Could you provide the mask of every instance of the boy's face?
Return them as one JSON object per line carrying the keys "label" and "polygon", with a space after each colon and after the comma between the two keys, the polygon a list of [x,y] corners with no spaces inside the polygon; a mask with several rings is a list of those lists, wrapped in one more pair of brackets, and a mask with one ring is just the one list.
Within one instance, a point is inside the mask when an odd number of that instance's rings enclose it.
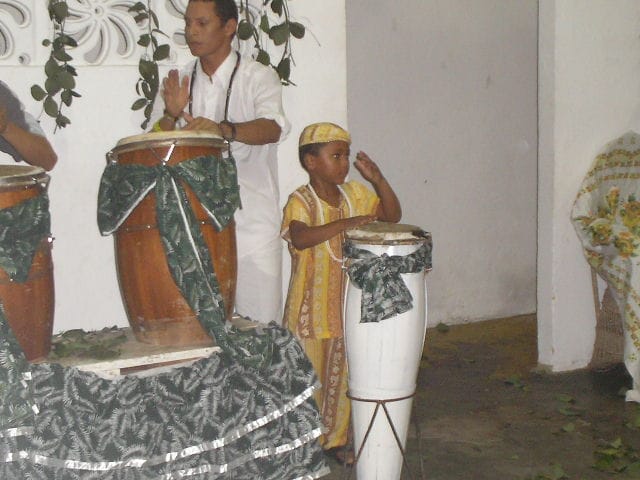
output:
{"label": "boy's face", "polygon": [[308,172],[313,178],[337,185],[343,184],[349,170],[349,163],[350,147],[348,143],[343,141],[332,141],[321,147],[317,155],[309,154],[305,160]]}
{"label": "boy's face", "polygon": [[223,24],[219,16],[217,15],[215,3],[207,1],[190,1],[185,12],[185,32],[186,40],[192,54],[198,57],[205,57],[209,55],[214,55],[219,52],[229,50],[232,39],[236,29],[236,24],[235,20],[230,20]]}

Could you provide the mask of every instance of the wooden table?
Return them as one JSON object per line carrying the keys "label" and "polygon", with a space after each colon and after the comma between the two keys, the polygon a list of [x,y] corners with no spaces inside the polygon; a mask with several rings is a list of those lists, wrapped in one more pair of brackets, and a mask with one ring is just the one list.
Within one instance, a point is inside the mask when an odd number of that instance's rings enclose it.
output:
{"label": "wooden table", "polygon": [[[126,334],[126,341],[117,347],[122,352],[118,358],[106,360],[98,360],[84,357],[74,356],[59,358],[51,356],[46,361],[93,372],[103,377],[112,379],[128,374],[151,375],[178,365],[187,365],[199,359],[221,351],[220,347],[214,345],[189,347],[181,346],[177,347],[152,345],[140,342],[135,337],[130,328],[121,328],[116,332]],[[260,324],[237,316],[230,321],[233,325],[242,330],[254,328]],[[114,335],[113,329],[109,334]]]}

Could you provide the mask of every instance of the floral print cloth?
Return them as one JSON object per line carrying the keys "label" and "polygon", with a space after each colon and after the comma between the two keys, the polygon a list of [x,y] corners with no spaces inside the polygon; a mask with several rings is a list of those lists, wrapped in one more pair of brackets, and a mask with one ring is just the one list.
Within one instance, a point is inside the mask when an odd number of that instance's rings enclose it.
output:
{"label": "floral print cloth", "polygon": [[627,392],[627,400],[640,401],[640,134],[629,132],[610,143],[598,154],[583,181],[572,209],[571,219],[583,247],[587,261],[610,287],[623,320],[624,338],[624,360],[627,369],[633,379],[633,388]]}

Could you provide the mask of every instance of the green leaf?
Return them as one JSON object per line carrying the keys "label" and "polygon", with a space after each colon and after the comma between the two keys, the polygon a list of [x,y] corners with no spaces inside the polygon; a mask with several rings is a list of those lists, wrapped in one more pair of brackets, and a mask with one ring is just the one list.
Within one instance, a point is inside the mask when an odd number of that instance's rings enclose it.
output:
{"label": "green leaf", "polygon": [[70,106],[72,102],[73,98],[73,97],[70,90],[66,90],[62,91],[60,96],[61,100],[66,106]]}
{"label": "green leaf", "polygon": [[270,55],[264,50],[260,49],[256,58],[256,61],[266,66],[270,66]]}
{"label": "green leaf", "polygon": [[129,6],[128,12],[136,12],[143,11],[147,8],[146,7],[142,2],[136,2],[135,4],[130,7]]}
{"label": "green leaf", "polygon": [[271,8],[273,12],[280,16],[282,15],[283,11],[283,0],[272,0],[271,4]]}
{"label": "green leaf", "polygon": [[160,45],[154,53],[153,58],[156,61],[160,61],[165,59],[169,57],[170,51],[170,46],[167,44],[162,44],[164,45]]}
{"label": "green leaf", "polygon": [[625,470],[626,475],[627,475],[633,478],[640,478],[640,461],[635,461],[627,466]]}
{"label": "green leaf", "polygon": [[62,88],[56,75],[55,77],[50,77],[45,80],[44,88],[49,96],[53,96],[57,94],[61,89]]}
{"label": "green leaf", "polygon": [[59,50],[54,50],[52,53],[54,57],[57,60],[61,62],[67,62],[73,60],[73,58],[68,54],[67,54],[65,50],[61,49]]}
{"label": "green leaf", "polygon": [[575,403],[575,399],[569,395],[565,394],[560,394],[556,395],[556,400],[557,400],[564,403],[573,404]]}
{"label": "green leaf", "polygon": [[137,44],[143,47],[147,47],[150,44],[151,38],[149,34],[142,34],[139,38]]}
{"label": "green leaf", "polygon": [[63,89],[67,89],[72,90],[75,86],[75,80],[73,76],[67,72],[63,71],[58,74],[57,79],[59,83],[59,84]]}
{"label": "green leaf", "polygon": [[289,36],[289,28],[288,24],[284,23],[278,25],[271,28],[269,32],[269,36],[273,41],[276,46],[282,45],[288,40]]}
{"label": "green leaf", "polygon": [[[149,99],[153,99],[155,96],[154,92],[152,92],[150,87],[148,83],[146,82],[139,82],[140,87],[142,92],[141,92],[144,96],[145,98]],[[137,84],[136,89],[138,89],[138,85]],[[140,93],[139,89],[137,93]]]}
{"label": "green leaf", "polygon": [[157,72],[157,66],[154,62],[147,60],[140,60],[139,65],[139,71],[140,75],[144,78],[152,78]]}
{"label": "green leaf", "polygon": [[51,17],[57,22],[61,23],[65,20],[69,13],[68,8],[66,1],[58,1],[50,6],[49,12]]}
{"label": "green leaf", "polygon": [[143,23],[144,21],[148,19],[148,15],[145,13],[140,13],[134,16],[134,21],[139,24],[139,23]]}
{"label": "green leaf", "polygon": [[144,110],[144,114],[145,118],[149,119],[153,110],[153,102],[149,102],[147,106],[146,106]]}
{"label": "green leaf", "polygon": [[66,46],[73,47],[77,47],[77,43],[75,39],[71,36],[66,34],[62,34],[59,38],[62,44]]}
{"label": "green leaf", "polygon": [[560,413],[566,416],[581,416],[582,414],[583,413],[573,408],[566,407],[562,407],[558,409],[559,413]]}
{"label": "green leaf", "polygon": [[58,104],[49,94],[44,101],[44,109],[45,113],[51,117],[55,118],[58,114]]}
{"label": "green leaf", "polygon": [[507,384],[511,385],[517,388],[523,388],[524,384],[521,380],[520,376],[518,375],[512,375],[503,382]]}
{"label": "green leaf", "polygon": [[243,19],[238,26],[237,33],[240,40],[246,40],[250,39],[253,35],[254,31],[254,26],[249,22]]}
{"label": "green leaf", "polygon": [[289,28],[292,36],[293,36],[298,39],[300,39],[304,37],[305,33],[305,26],[297,22],[290,22],[289,24]]}
{"label": "green leaf", "polygon": [[265,15],[262,15],[260,23],[260,28],[263,32],[268,34],[269,32],[270,27],[268,17],[265,13]]}
{"label": "green leaf", "polygon": [[280,62],[277,67],[276,70],[280,78],[287,81],[290,75],[290,60],[289,58],[285,58],[280,61]]}
{"label": "green leaf", "polygon": [[45,90],[39,85],[32,85],[31,90],[31,94],[33,98],[37,101],[42,101],[46,96],[47,95]]}
{"label": "green leaf", "polygon": [[575,424],[571,422],[563,426],[561,430],[568,433],[575,431]]}
{"label": "green leaf", "polygon": [[70,125],[70,120],[65,116],[59,113],[56,117],[56,125],[61,128],[65,128],[69,123]]}
{"label": "green leaf", "polygon": [[59,66],[57,62],[53,56],[51,56],[45,64],[45,75],[48,77],[54,76],[58,71],[60,67]]}
{"label": "green leaf", "polygon": [[449,326],[441,322],[437,324],[436,329],[438,332],[445,333],[449,332],[450,328]]}
{"label": "green leaf", "polygon": [[135,111],[139,110],[146,106],[148,102],[146,98],[139,98],[132,104],[131,109]]}

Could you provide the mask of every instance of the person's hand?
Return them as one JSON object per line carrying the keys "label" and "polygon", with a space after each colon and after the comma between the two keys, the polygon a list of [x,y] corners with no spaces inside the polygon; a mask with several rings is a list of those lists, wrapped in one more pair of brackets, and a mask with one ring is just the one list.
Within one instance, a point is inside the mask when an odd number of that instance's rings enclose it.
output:
{"label": "person's hand", "polygon": [[187,123],[183,129],[184,130],[202,130],[209,131],[218,135],[222,136],[221,130],[218,124],[210,119],[203,117],[194,117],[189,114],[185,112],[183,114],[183,118]]}
{"label": "person's hand", "polygon": [[373,215],[362,215],[358,216],[352,217],[345,219],[344,218],[346,226],[345,230],[354,229],[358,227],[372,222],[376,220],[376,217]]}
{"label": "person's hand", "polygon": [[0,104],[0,135],[4,134],[7,128],[9,121],[6,109],[4,105]]}
{"label": "person's hand", "polygon": [[384,178],[380,170],[374,161],[363,151],[359,151],[356,155],[356,159],[353,164],[360,173],[364,179],[375,185],[379,182]]}
{"label": "person's hand", "polygon": [[189,102],[189,76],[184,76],[181,80],[178,71],[174,69],[170,71],[163,81],[163,89],[162,94],[165,104],[165,113],[175,118],[180,117],[183,113]]}

